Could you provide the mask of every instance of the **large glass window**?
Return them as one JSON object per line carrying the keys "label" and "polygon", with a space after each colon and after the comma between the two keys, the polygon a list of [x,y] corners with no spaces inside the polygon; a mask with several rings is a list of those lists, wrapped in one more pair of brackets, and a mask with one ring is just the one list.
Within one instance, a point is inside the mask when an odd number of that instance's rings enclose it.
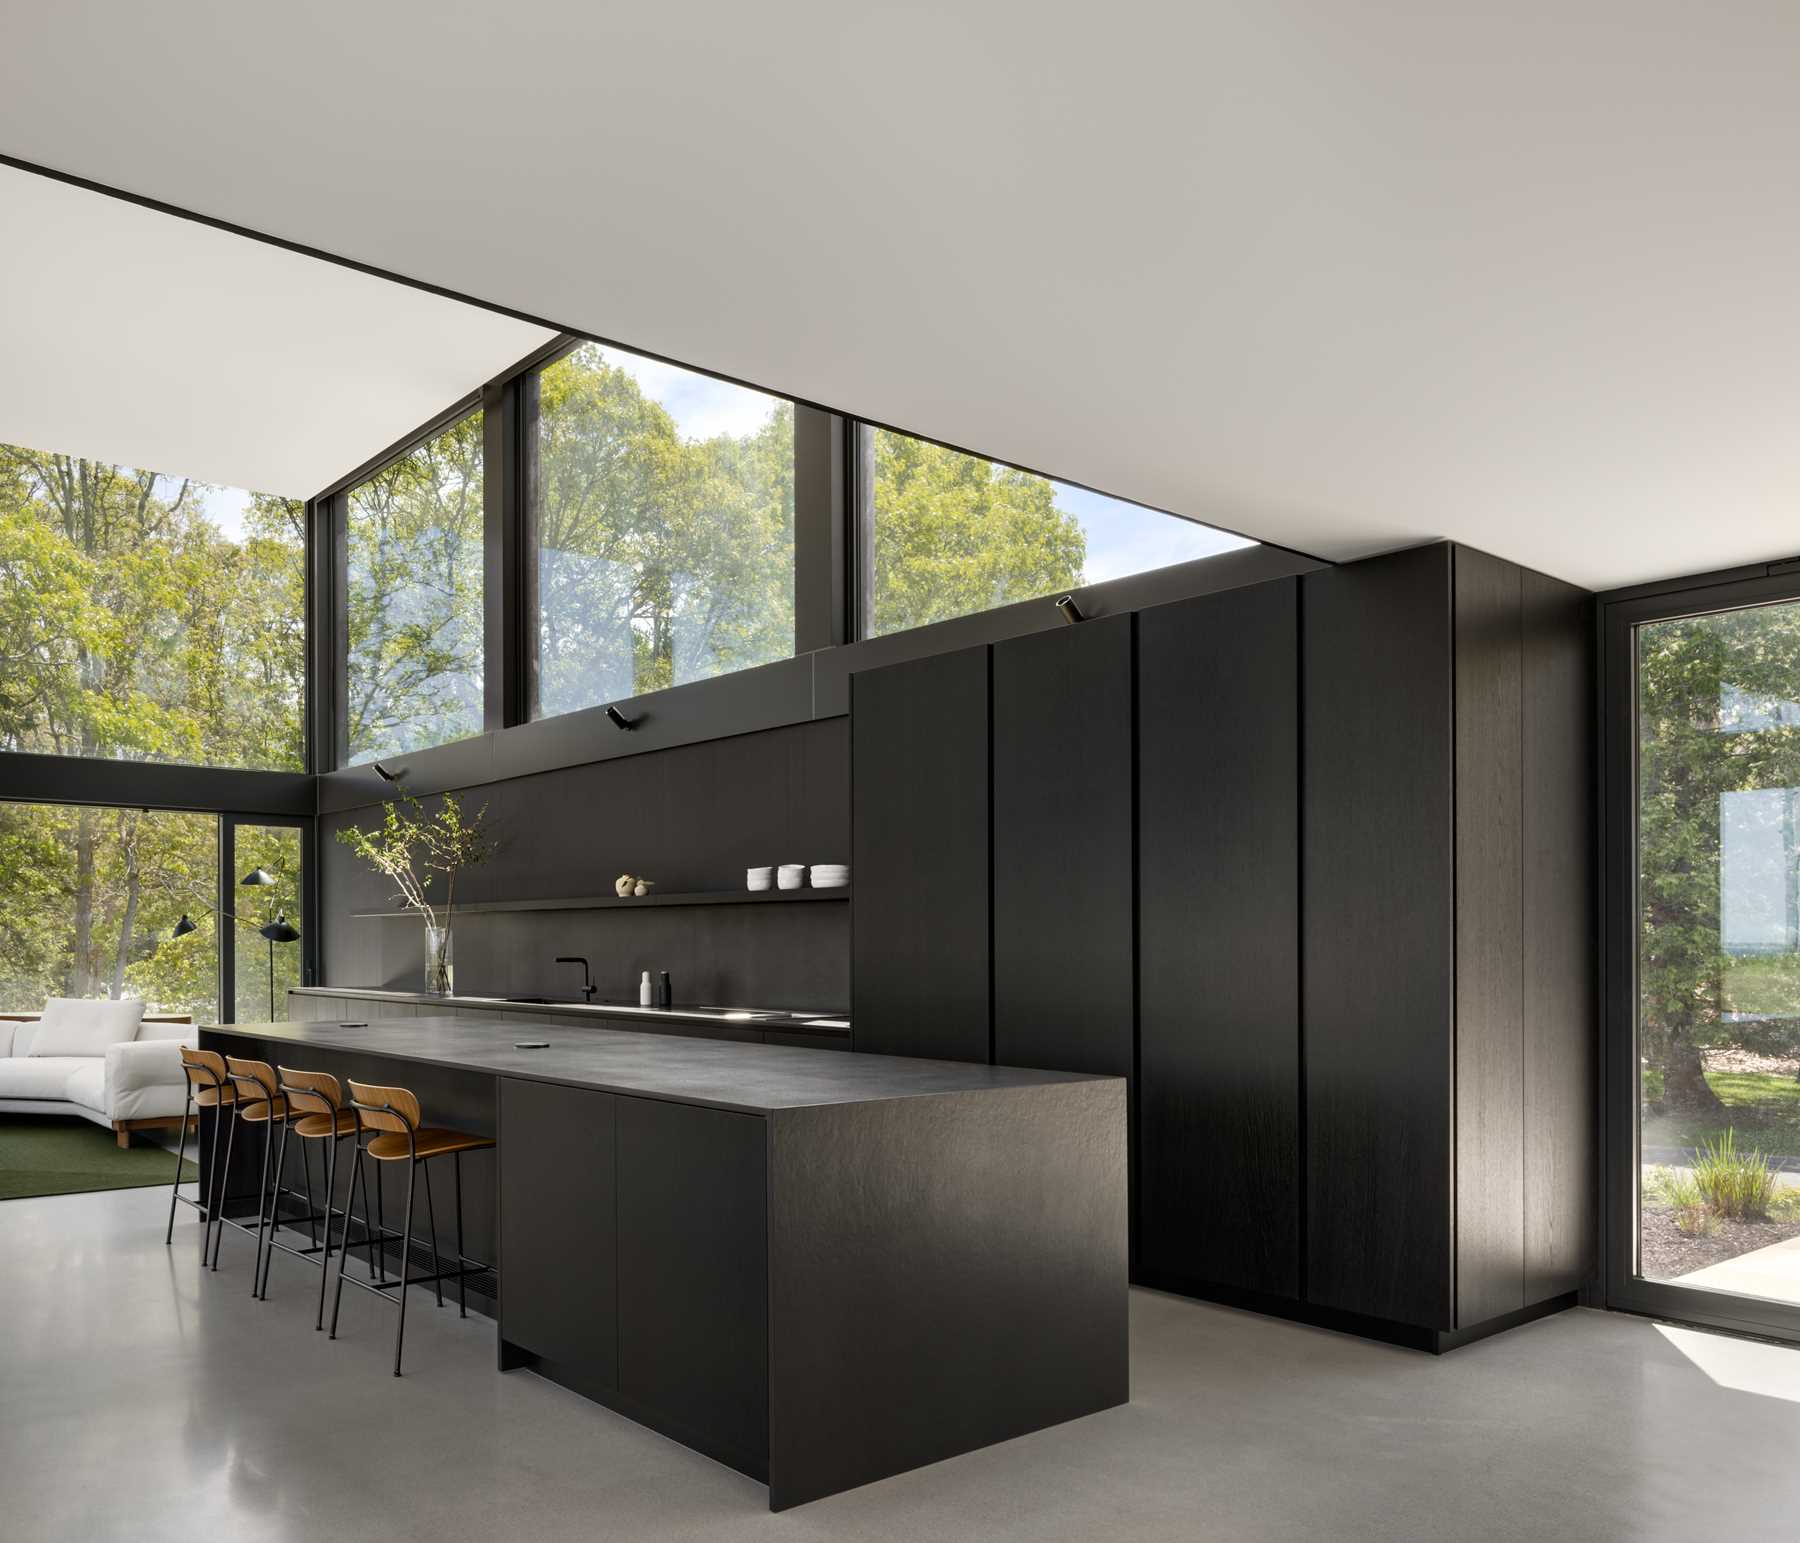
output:
{"label": "large glass window", "polygon": [[1195,522],[1058,482],[889,430],[864,429],[863,532],[868,545],[863,630],[873,637],[1256,544]]}
{"label": "large glass window", "polygon": [[484,573],[483,416],[477,411],[417,447],[350,491],[346,503],[347,584],[346,731],[350,765],[433,746],[480,733],[483,726],[483,591]]}
{"label": "large glass window", "polygon": [[537,373],[530,482],[537,585],[535,716],[555,715],[788,657],[794,646],[794,449],[792,404],[780,399],[599,345],[586,343]]}
{"label": "large glass window", "polygon": [[0,444],[0,749],[217,766],[302,770],[304,678],[304,506],[298,502],[76,456]]}
{"label": "large glass window", "polygon": [[298,826],[233,824],[233,864],[236,871],[234,947],[235,1022],[275,1022],[286,1018],[287,991],[302,984],[302,831]]}
{"label": "large glass window", "polygon": [[1650,623],[1636,628],[1637,1027],[1640,1160],[1639,1273],[1652,1280],[1800,1303],[1800,1136],[1800,603],[1785,603]]}
{"label": "large glass window", "polygon": [[[0,1011],[37,1012],[49,996],[142,998],[150,1012],[192,1013],[198,1022],[216,1017],[218,925],[212,908],[217,892],[218,818],[211,815],[110,808],[0,803]],[[173,931],[184,913],[192,917],[195,930],[176,938]]]}

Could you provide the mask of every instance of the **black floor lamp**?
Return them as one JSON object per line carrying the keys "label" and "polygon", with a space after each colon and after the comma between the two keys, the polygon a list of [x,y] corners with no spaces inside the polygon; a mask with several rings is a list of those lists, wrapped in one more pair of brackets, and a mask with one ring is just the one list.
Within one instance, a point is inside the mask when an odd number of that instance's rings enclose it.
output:
{"label": "black floor lamp", "polygon": [[[287,922],[284,911],[278,908],[274,919],[256,930],[269,944],[269,1022],[276,1022],[275,945],[297,942],[302,934]],[[240,881],[240,887],[256,887],[275,886],[278,881],[261,867],[256,867]],[[197,926],[184,911],[172,930],[172,937],[179,939],[197,930]],[[209,906],[217,913],[241,924],[241,917]]]}

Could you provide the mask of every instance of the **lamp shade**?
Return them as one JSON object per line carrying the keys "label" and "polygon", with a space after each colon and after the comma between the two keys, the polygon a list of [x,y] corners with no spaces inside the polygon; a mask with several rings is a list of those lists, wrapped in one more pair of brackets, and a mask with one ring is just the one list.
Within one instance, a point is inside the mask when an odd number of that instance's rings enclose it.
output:
{"label": "lamp shade", "polygon": [[299,931],[286,922],[284,913],[278,913],[276,920],[257,930],[261,936],[273,943],[289,943],[299,940],[301,935]]}
{"label": "lamp shade", "polygon": [[197,926],[188,914],[184,912],[172,930],[172,938],[180,938],[192,933],[197,930]]}
{"label": "lamp shade", "polygon": [[261,867],[257,867],[239,881],[241,886],[273,886],[277,881]]}

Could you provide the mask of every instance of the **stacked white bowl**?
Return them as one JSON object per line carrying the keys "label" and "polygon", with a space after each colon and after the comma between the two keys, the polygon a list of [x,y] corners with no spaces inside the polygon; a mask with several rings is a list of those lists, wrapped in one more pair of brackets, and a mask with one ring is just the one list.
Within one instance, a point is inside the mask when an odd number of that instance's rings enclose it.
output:
{"label": "stacked white bowl", "polygon": [[815,864],[810,871],[811,887],[818,889],[845,887],[849,884],[849,869],[847,864]]}
{"label": "stacked white bowl", "polygon": [[747,868],[746,873],[747,889],[751,891],[761,891],[770,889],[773,875],[773,868],[769,866]]}

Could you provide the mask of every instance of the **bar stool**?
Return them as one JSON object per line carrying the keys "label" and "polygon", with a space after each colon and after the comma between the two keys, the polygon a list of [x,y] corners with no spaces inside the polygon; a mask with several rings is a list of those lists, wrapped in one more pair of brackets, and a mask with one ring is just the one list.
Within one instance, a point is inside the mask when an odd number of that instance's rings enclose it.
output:
{"label": "bar stool", "polygon": [[[171,1245],[177,1201],[190,1206],[205,1215],[201,1238],[201,1262],[204,1267],[214,1211],[211,1197],[220,1180],[221,1170],[218,1163],[218,1132],[236,1098],[236,1086],[229,1080],[224,1059],[218,1052],[182,1046],[179,1052],[186,1083],[183,1117],[176,1148],[176,1163],[165,1245]],[[212,1127],[207,1190],[205,1197],[188,1197],[180,1193],[189,1118],[198,1119],[198,1110],[207,1108],[219,1110]]]}
{"label": "bar stool", "polygon": [[[359,1127],[356,1112],[345,1104],[338,1079],[330,1074],[283,1067],[276,1068],[276,1088],[287,1109],[275,1169],[276,1192],[281,1191],[288,1137],[292,1135],[304,1141],[326,1141],[322,1163],[325,1179],[324,1239],[322,1255],[317,1247],[301,1249],[280,1241],[272,1225],[263,1252],[260,1298],[267,1300],[269,1269],[276,1249],[316,1264],[321,1270],[315,1328],[323,1330],[323,1312],[331,1254],[337,1148],[342,1139],[355,1137]],[[365,1217],[369,1210],[366,1181],[363,1195]],[[306,1162],[307,1181],[310,1192],[310,1163]],[[347,1185],[346,1213],[351,1199]]]}
{"label": "bar stool", "polygon": [[265,1228],[272,1232],[280,1223],[280,1204],[284,1193],[306,1201],[306,1214],[301,1220],[313,1228],[313,1249],[319,1248],[316,1227],[319,1218],[312,1199],[310,1163],[306,1164],[306,1191],[277,1187],[270,1191],[270,1163],[273,1152],[273,1126],[286,1124],[289,1113],[286,1101],[279,1093],[273,1068],[265,1062],[230,1056],[225,1058],[227,1072],[236,1087],[235,1115],[228,1138],[224,1172],[229,1173],[237,1128],[240,1124],[261,1127],[264,1139],[255,1228],[227,1216],[221,1195],[212,1253],[212,1268],[216,1271],[224,1226],[228,1225],[255,1238],[256,1246],[251,1279],[253,1297],[259,1295]]}
{"label": "bar stool", "polygon": [[[493,1268],[464,1254],[460,1162],[462,1152],[496,1147],[493,1138],[443,1128],[423,1126],[419,1100],[409,1089],[367,1084],[350,1079],[348,1084],[359,1127],[352,1179],[363,1175],[363,1161],[407,1162],[407,1197],[401,1247],[401,1273],[397,1283],[386,1279],[367,1283],[352,1277],[352,1283],[398,1305],[393,1376],[400,1377],[408,1285],[434,1283],[439,1308],[443,1305],[441,1280],[455,1276],[459,1285],[459,1315],[466,1317],[466,1276]],[[432,1240],[432,1274],[418,1277],[410,1274],[413,1211],[418,1169],[432,1159],[448,1155],[453,1159],[455,1190],[455,1220],[458,1269],[442,1271],[428,1166],[425,1171]],[[335,1339],[344,1279],[348,1244],[339,1253],[330,1337]],[[375,1239],[367,1224],[367,1183],[364,1177],[364,1233]],[[348,1238],[351,1216],[348,1191],[343,1235]],[[388,1289],[398,1284],[398,1298],[387,1296]],[[380,1233],[382,1243],[394,1235]]]}

